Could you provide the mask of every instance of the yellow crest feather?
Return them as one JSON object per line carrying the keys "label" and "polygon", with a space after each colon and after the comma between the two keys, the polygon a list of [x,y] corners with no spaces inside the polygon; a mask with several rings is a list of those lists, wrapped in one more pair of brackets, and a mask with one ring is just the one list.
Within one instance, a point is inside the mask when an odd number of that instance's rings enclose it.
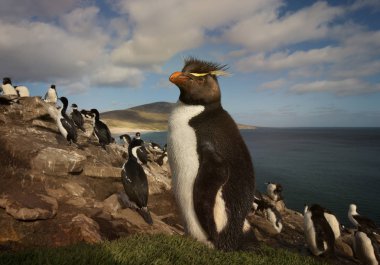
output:
{"label": "yellow crest feather", "polygon": [[212,71],[208,73],[190,73],[190,74],[198,77],[205,76],[209,74],[217,76],[227,76],[231,75],[227,72],[222,70],[214,70],[216,71]]}

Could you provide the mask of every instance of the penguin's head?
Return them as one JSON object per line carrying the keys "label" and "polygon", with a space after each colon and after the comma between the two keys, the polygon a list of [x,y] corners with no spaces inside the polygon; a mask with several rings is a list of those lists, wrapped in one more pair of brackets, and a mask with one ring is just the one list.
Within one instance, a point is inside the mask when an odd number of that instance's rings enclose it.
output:
{"label": "penguin's head", "polygon": [[65,97],[60,97],[59,100],[64,104],[62,105],[67,106],[68,104],[68,99]]}
{"label": "penguin's head", "polygon": [[99,119],[99,113],[97,109],[91,109],[90,112],[94,114],[96,119]]}
{"label": "penguin's head", "polygon": [[56,87],[53,83],[50,88],[54,89],[55,91]]}
{"label": "penguin's head", "polygon": [[12,84],[11,79],[10,77],[4,77],[3,80],[3,85],[10,84],[11,85]]}
{"label": "penguin's head", "polygon": [[276,184],[269,182],[265,183],[267,184],[267,192],[272,194],[275,190],[276,188]]}
{"label": "penguin's head", "polygon": [[281,184],[276,184],[276,187],[274,191],[278,193],[282,192],[283,189]]}
{"label": "penguin's head", "polygon": [[77,104],[74,103],[71,105],[72,109],[78,109],[78,108]]}
{"label": "penguin's head", "polygon": [[200,60],[191,57],[185,60],[185,64],[181,72],[174,72],[169,78],[170,81],[176,85],[180,90],[180,96],[179,98],[183,103],[191,105],[206,105],[214,103],[220,103],[221,97],[221,93],[217,78],[220,75],[226,75],[227,66]]}
{"label": "penguin's head", "polygon": [[356,212],[357,210],[357,206],[354,204],[350,204],[349,207],[349,211],[352,212]]}
{"label": "penguin's head", "polygon": [[325,211],[325,209],[321,206],[318,204],[312,204],[314,205],[310,206],[309,211],[313,213],[313,215],[323,215],[323,214]]}

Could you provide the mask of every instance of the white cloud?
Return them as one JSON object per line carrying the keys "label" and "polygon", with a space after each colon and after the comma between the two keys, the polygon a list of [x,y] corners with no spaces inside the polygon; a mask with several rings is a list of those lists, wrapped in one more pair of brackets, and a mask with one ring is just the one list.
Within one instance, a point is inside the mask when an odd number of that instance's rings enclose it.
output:
{"label": "white cloud", "polygon": [[[122,0],[105,1],[102,5],[96,6],[97,1],[76,1],[72,0],[60,1],[38,0],[34,1],[20,0],[2,0],[0,4],[0,57],[4,63],[0,63],[0,72],[15,78],[16,81],[56,82],[57,80],[71,91],[83,91],[92,86],[139,87],[144,80],[144,72],[162,73],[161,66],[175,55],[194,49],[207,46],[208,56],[216,57],[226,63],[236,62],[236,69],[245,72],[288,72],[289,81],[285,77],[262,84],[259,88],[273,90],[298,82],[296,78],[305,78],[324,79],[325,85],[338,94],[348,93],[346,88],[341,91],[337,88],[337,81],[352,88],[351,93],[376,91],[376,87],[357,78],[379,74],[380,31],[371,31],[353,22],[336,22],[336,18],[342,18],[349,13],[360,8],[377,6],[376,1],[370,0],[355,1],[351,6],[330,6],[325,2],[317,2],[311,5],[289,13],[281,13],[286,9],[285,0],[270,0],[264,1],[242,0],[238,2],[226,0],[197,0],[191,1],[169,0],[142,0],[138,1]],[[321,41],[328,43],[324,47],[311,45],[309,50],[286,49],[291,45],[306,42],[311,43]],[[321,91],[319,81],[312,81],[305,87],[293,86],[293,92]],[[105,11],[112,1],[115,13]],[[223,45],[223,49],[212,49]]]}
{"label": "white cloud", "polygon": [[64,13],[69,11],[78,5],[79,1],[75,0],[54,1],[50,0],[16,0],[18,1],[10,0],[0,0],[0,18],[6,21],[12,21],[14,22],[22,20],[27,20],[31,18],[52,19]]}
{"label": "white cloud", "polygon": [[74,36],[55,26],[44,23],[38,22],[14,24],[10,24],[0,21],[0,36],[8,36],[0,42],[0,57],[4,63],[0,63],[0,71],[16,77],[22,75],[24,80],[43,80],[55,78],[63,78],[78,77],[84,74],[93,67],[98,57],[102,55],[104,43],[104,39],[88,39]]}
{"label": "white cloud", "polygon": [[117,2],[118,4],[118,10],[128,15],[131,21],[135,26],[132,38],[128,40],[117,48],[112,54],[113,62],[120,64],[143,66],[141,65],[161,64],[177,53],[201,46],[207,40],[206,31],[219,29],[227,26],[233,22],[249,16],[263,9],[272,9],[277,7],[281,4],[280,0],[257,1],[245,0],[239,1],[239,5],[231,1],[220,1],[216,4],[211,0],[202,0],[186,1],[170,0],[156,1],[152,0],[142,1],[133,1],[121,0]]}
{"label": "white cloud", "polygon": [[279,89],[284,88],[284,87],[287,83],[288,82],[284,79],[279,79],[271,81],[262,84],[259,86],[257,90],[275,90]]}
{"label": "white cloud", "polygon": [[329,31],[329,23],[339,16],[344,14],[344,9],[340,7],[333,7],[329,6],[324,2],[316,2],[315,4],[307,8],[302,9],[294,13],[282,17],[278,17],[277,7],[270,10],[266,10],[257,14],[241,20],[233,26],[225,34],[225,38],[232,43],[242,45],[254,51],[268,51],[275,48],[281,47],[285,45],[299,43],[305,41],[320,39],[326,37]]}
{"label": "white cloud", "polygon": [[366,93],[380,92],[380,83],[376,84],[372,84],[358,79],[345,79],[341,80],[325,80],[306,83],[297,84],[291,87],[290,90],[292,92],[301,94],[311,92],[327,92],[332,93],[343,96],[348,95],[352,95]]}
{"label": "white cloud", "polygon": [[260,53],[243,59],[239,61],[236,65],[237,69],[244,72],[257,71],[275,71],[293,68],[303,67],[305,66],[323,63],[331,63],[340,60],[345,57],[347,52],[341,47],[332,47],[328,46],[320,49],[314,49],[306,51],[297,51],[292,53],[286,52],[279,52],[273,53],[268,56],[265,55],[265,53]]}
{"label": "white cloud", "polygon": [[107,65],[97,70],[91,78],[92,85],[106,86],[129,87],[137,87],[141,84],[144,79],[142,71],[136,68],[132,68],[120,67],[111,65]]}

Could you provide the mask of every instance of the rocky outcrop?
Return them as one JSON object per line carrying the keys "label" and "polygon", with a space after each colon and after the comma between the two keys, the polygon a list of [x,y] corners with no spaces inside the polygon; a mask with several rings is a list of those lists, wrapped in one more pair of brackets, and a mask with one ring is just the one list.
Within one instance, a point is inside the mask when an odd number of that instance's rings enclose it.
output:
{"label": "rocky outcrop", "polygon": [[[182,233],[181,230],[162,221],[160,215],[152,213],[154,225],[149,227],[138,213],[132,210],[119,203],[118,194],[124,190],[121,181],[121,168],[127,157],[125,148],[112,143],[103,150],[91,136],[78,131],[79,149],[76,145],[69,146],[64,138],[59,133],[54,119],[58,112],[54,105],[47,104],[37,97],[20,100],[19,104],[0,105],[0,145],[3,149],[0,153],[0,248],[16,249],[37,246],[58,246],[72,244],[81,241],[92,243],[113,239],[135,233]],[[149,174],[149,182],[153,193],[159,196],[161,192],[170,190],[169,173],[152,162],[149,166],[144,166],[144,170]],[[91,120],[86,120],[87,133],[91,132]]]}
{"label": "rocky outcrop", "polygon": [[[66,141],[58,132],[54,119],[57,111],[54,105],[49,105],[37,97],[20,100],[19,104],[0,106],[0,173],[0,249],[16,250],[39,246],[62,246],[79,242],[96,243],[106,240],[111,240],[137,233],[149,233],[184,234],[182,223],[171,192],[171,174],[168,165],[159,166],[153,159],[143,166],[148,178],[150,196],[148,204],[153,220],[153,225],[148,225],[136,211],[125,207],[120,201],[120,193],[124,193],[120,178],[121,168],[127,157],[125,148],[115,144],[108,145],[106,150],[102,149],[91,136],[91,120],[86,120],[86,133],[78,131],[79,146],[69,146]],[[287,208],[284,202],[271,202],[282,215],[283,227],[281,234],[277,232],[262,213],[251,214],[247,218],[258,241],[274,247],[285,248],[307,255],[303,231],[303,215]],[[352,234],[346,232],[337,240],[336,247],[337,258],[328,261],[334,264],[355,264],[352,258]]]}

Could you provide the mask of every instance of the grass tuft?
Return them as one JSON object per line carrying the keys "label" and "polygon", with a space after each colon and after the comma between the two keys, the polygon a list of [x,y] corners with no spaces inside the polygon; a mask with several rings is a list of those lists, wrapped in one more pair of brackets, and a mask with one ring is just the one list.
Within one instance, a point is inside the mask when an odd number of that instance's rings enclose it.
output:
{"label": "grass tuft", "polygon": [[274,249],[266,246],[262,246],[255,252],[224,252],[211,249],[187,237],[181,236],[155,235],[135,235],[109,242],[94,245],[84,244],[80,244],[57,248],[40,248],[12,253],[0,253],[0,264],[5,265],[33,264],[56,265],[70,265],[68,264],[85,265],[99,264],[103,265],[152,264],[158,265],[177,264],[209,264],[228,265],[255,264],[307,265],[322,264],[318,260],[281,249]]}

